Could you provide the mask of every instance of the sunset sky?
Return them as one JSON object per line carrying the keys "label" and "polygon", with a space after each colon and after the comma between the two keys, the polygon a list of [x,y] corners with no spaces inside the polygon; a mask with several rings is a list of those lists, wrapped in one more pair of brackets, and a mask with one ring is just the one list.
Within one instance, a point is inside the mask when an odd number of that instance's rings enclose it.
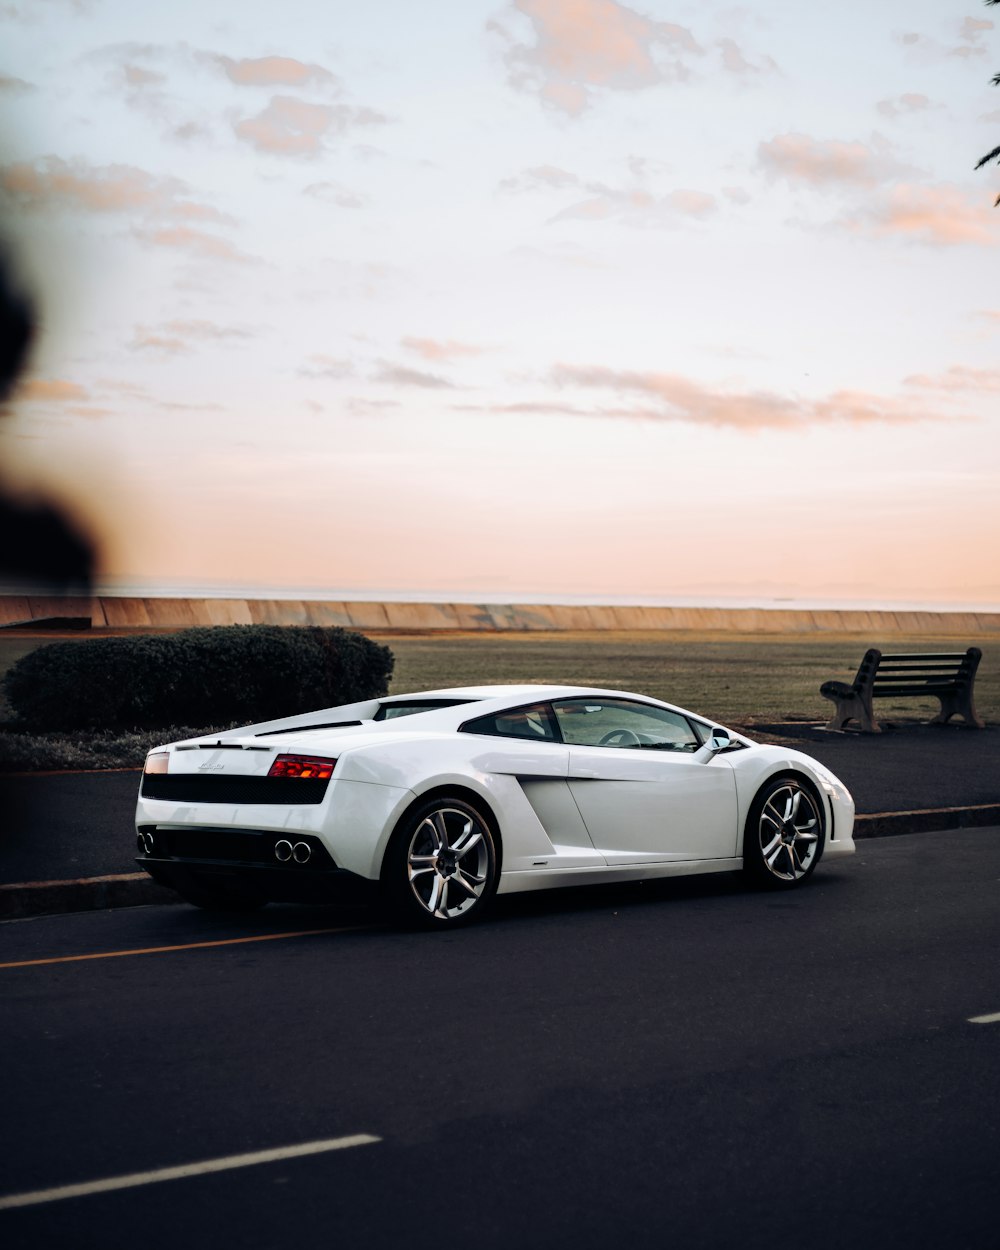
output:
{"label": "sunset sky", "polygon": [[596,0],[285,0],[280,6],[243,0],[0,0],[0,226],[38,305],[42,325],[30,369],[0,424],[3,473],[23,489],[64,492],[102,541],[102,583],[121,587],[295,590],[319,596],[618,601],[807,601],[1000,607],[1000,169],[972,167],[1000,138],[1000,11],[971,0],[846,0],[834,5]]}

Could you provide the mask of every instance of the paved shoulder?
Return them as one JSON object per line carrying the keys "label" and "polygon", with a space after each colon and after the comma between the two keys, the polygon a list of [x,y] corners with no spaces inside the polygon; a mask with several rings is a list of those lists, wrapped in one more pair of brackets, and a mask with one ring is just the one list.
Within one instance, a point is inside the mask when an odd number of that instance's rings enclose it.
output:
{"label": "paved shoulder", "polygon": [[0,883],[77,878],[135,871],[133,819],[140,773],[137,769],[124,771],[0,776],[0,803],[4,815],[0,840]]}

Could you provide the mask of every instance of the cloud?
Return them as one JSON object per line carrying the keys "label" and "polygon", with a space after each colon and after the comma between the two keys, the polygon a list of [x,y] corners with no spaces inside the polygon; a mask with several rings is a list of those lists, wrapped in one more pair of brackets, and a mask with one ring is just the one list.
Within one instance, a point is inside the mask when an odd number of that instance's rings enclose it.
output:
{"label": "cloud", "polygon": [[75,405],[67,408],[67,413],[70,415],[90,419],[101,419],[105,417],[115,415],[114,410],[96,405]]}
{"label": "cloud", "polygon": [[994,30],[994,21],[966,16],[963,21],[961,29],[961,37],[964,41],[975,44],[979,44],[980,36],[987,31]]}
{"label": "cloud", "polygon": [[547,165],[530,168],[520,175],[502,180],[498,189],[510,192],[564,191],[585,192],[587,198],[577,199],[547,219],[550,223],[568,220],[599,221],[616,220],[630,226],[651,227],[675,224],[681,218],[705,218],[718,210],[715,196],[697,190],[675,189],[665,193],[652,192],[644,183],[645,172],[660,172],[660,165],[630,156],[629,167],[636,179],[635,186],[624,188],[613,187],[598,181],[585,181],[565,169]]}
{"label": "cloud", "polygon": [[310,103],[293,96],[275,95],[260,113],[235,123],[234,130],[238,137],[260,151],[274,155],[314,157],[323,149],[323,142],[328,133],[341,134],[352,127],[385,124],[389,118],[366,107],[355,108],[344,104],[330,105]]}
{"label": "cloud", "polygon": [[575,366],[559,364],[552,368],[549,379],[558,387],[610,391],[619,396],[639,396],[641,404],[595,409],[590,415],[632,417],[747,430],[770,429],[798,429],[827,424],[865,425],[878,423],[909,424],[919,421],[950,419],[941,415],[921,410],[904,401],[847,390],[838,391],[824,398],[809,398],[766,391],[720,391],[675,374],[615,370],[599,366]]}
{"label": "cloud", "polygon": [[498,189],[511,192],[522,192],[547,189],[559,190],[580,185],[580,180],[575,174],[555,166],[543,165],[530,168],[519,175],[502,180]]}
{"label": "cloud", "polygon": [[200,413],[211,412],[223,412],[227,410],[225,406],[219,403],[213,402],[200,403],[196,402],[179,402],[153,399],[154,404],[165,411],[187,411]]}
{"label": "cloud", "polygon": [[896,236],[932,246],[976,245],[992,247],[1000,243],[1000,222],[989,206],[979,197],[950,184],[928,185],[900,184],[887,191],[870,206],[845,215],[836,224],[851,231],[875,237]]}
{"label": "cloud", "polygon": [[564,403],[540,401],[519,401],[515,402],[484,404],[461,404],[451,405],[451,411],[470,413],[486,413],[494,415],[549,415],[583,417],[591,417],[608,414],[590,408]]}
{"label": "cloud", "polygon": [[206,342],[245,340],[255,337],[254,330],[243,327],[223,325],[204,319],[192,319],[190,320],[174,320],[166,323],[166,328],[170,331],[192,340]]}
{"label": "cloud", "polygon": [[339,85],[336,77],[320,65],[303,63],[293,58],[280,56],[234,59],[221,55],[213,58],[223,69],[230,81],[239,85],[260,86],[280,86],[301,88],[308,85],[329,86],[334,87]]}
{"label": "cloud", "polygon": [[[43,20],[43,14],[39,12],[41,0],[22,0],[22,4],[12,3],[0,3],[0,18],[6,18],[27,25],[34,25]],[[74,14],[82,16],[93,12],[100,0],[44,0],[54,9],[60,6],[70,9]]]}
{"label": "cloud", "polygon": [[86,401],[89,397],[88,391],[80,384],[61,379],[48,379],[34,378],[23,381],[17,388],[18,397],[28,401],[63,403]]}
{"label": "cloud", "polygon": [[983,34],[995,26],[990,20],[966,17],[957,33],[958,42],[949,45],[917,32],[905,32],[897,34],[895,38],[914,59],[926,64],[938,63],[954,58],[964,60],[987,57],[988,51],[980,39]]}
{"label": "cloud", "polygon": [[114,395],[123,397],[131,401],[146,400],[149,396],[149,391],[144,387],[134,382],[111,378],[103,377],[97,380],[96,385],[103,393],[110,393]]}
{"label": "cloud", "polygon": [[143,242],[153,246],[171,248],[186,251],[202,259],[223,261],[228,263],[245,264],[258,263],[258,258],[242,252],[226,239],[184,226],[176,226],[138,233],[137,237]]}
{"label": "cloud", "polygon": [[397,386],[410,386],[428,389],[454,389],[454,384],[441,376],[384,361],[379,361],[377,370],[373,377],[376,382]]}
{"label": "cloud", "polygon": [[149,70],[137,65],[127,63],[122,66],[122,74],[126,84],[131,88],[143,88],[149,86],[158,86],[166,82],[166,76],[156,71]]}
{"label": "cloud", "polygon": [[0,94],[8,94],[10,95],[31,92],[36,90],[33,84],[17,77],[0,74]]}
{"label": "cloud", "polygon": [[915,172],[894,158],[890,144],[880,136],[874,135],[870,145],[858,141],[818,140],[801,133],[787,133],[758,145],[758,164],[771,179],[782,177],[791,182],[801,182],[817,188],[838,185],[868,188]]}
{"label": "cloud", "polygon": [[354,191],[340,183],[326,181],[312,184],[304,188],[303,194],[319,200],[324,203],[331,204],[341,208],[356,209],[367,207],[370,203],[369,197]]}
{"label": "cloud", "polygon": [[994,247],[1000,240],[997,219],[978,197],[953,184],[932,185],[899,180],[918,172],[896,160],[891,144],[876,133],[869,144],[858,142],[821,141],[802,134],[787,134],[758,145],[758,163],[768,176],[820,189],[839,187],[846,191],[876,192],[856,198],[856,206],[829,223],[835,229],[876,238],[895,236],[931,246],[977,245]]}
{"label": "cloud", "polygon": [[995,324],[1000,325],[1000,310],[980,310],[973,314],[977,318],[985,320]]}
{"label": "cloud", "polygon": [[672,176],[674,171],[672,166],[663,161],[647,157],[630,154],[627,160],[629,172],[637,179],[644,180],[648,177],[661,175]]}
{"label": "cloud", "polygon": [[189,81],[192,69],[200,66],[209,58],[183,42],[163,44],[122,41],[117,43],[100,45],[83,57],[84,61],[104,69],[104,81],[111,91],[122,98],[125,104],[158,126],[163,138],[184,142],[211,132],[215,118],[200,102],[200,96],[188,89],[171,91],[171,82]]}
{"label": "cloud", "polygon": [[921,389],[955,394],[972,392],[977,393],[1000,393],[1000,370],[992,369],[979,369],[967,366],[956,365],[951,367],[943,374],[936,376],[922,375],[911,375],[904,380],[905,384]]}
{"label": "cloud", "polygon": [[199,344],[232,342],[252,338],[254,332],[238,327],[225,326],[205,320],[172,320],[155,329],[140,325],[136,327],[130,349],[141,351],[148,350],[170,355],[191,354]]}
{"label": "cloud", "polygon": [[592,103],[596,90],[633,90],[686,79],[689,74],[683,58],[704,52],[687,29],[672,23],[655,21],[614,0],[515,0],[509,8],[531,23],[531,43],[514,37],[499,20],[489,23],[489,29],[507,44],[504,56],[511,87],[537,95],[544,105],[576,117]]}
{"label": "cloud", "polygon": [[375,160],[385,159],[388,152],[373,145],[365,143],[357,143],[352,146],[351,150],[352,154],[360,160],[368,162]]}
{"label": "cloud", "polygon": [[370,415],[401,408],[400,402],[395,400],[376,400],[363,397],[352,397],[347,402],[348,410],[357,415]]}
{"label": "cloud", "polygon": [[267,107],[255,117],[243,119],[234,126],[237,136],[258,150],[276,154],[314,155],[320,150],[322,139],[332,124],[333,110],[328,106],[313,104],[289,96],[274,96]]}
{"label": "cloud", "polygon": [[739,46],[731,38],[725,38],[716,43],[722,55],[722,64],[725,71],[747,81],[759,75],[779,72],[776,62],[769,56],[763,56],[759,65],[755,65],[747,59]]}
{"label": "cloud", "polygon": [[933,104],[927,96],[920,93],[904,93],[896,97],[883,99],[875,105],[879,113],[891,119],[922,113],[932,109],[939,109],[944,106]]}
{"label": "cloud", "polygon": [[588,184],[587,189],[597,192],[589,198],[576,202],[551,217],[550,222],[575,219],[587,221],[600,221],[616,219],[627,225],[642,227],[660,226],[673,223],[682,218],[704,219],[717,211],[718,204],[714,196],[696,190],[678,189],[660,197],[643,189],[620,190],[596,184]]}
{"label": "cloud", "polygon": [[94,213],[129,213],[135,215],[221,222],[231,220],[213,207],[186,198],[188,189],[181,180],[171,177],[159,177],[137,167],[126,165],[93,166],[81,159],[68,162],[59,157],[50,155],[32,164],[18,163],[0,168],[0,187],[22,207],[34,209],[66,207]]}
{"label": "cloud", "polygon": [[448,361],[463,357],[482,355],[487,349],[454,340],[441,341],[425,338],[405,337],[400,340],[403,347],[418,354],[424,359],[430,361]]}
{"label": "cloud", "polygon": [[186,354],[192,351],[190,344],[178,337],[158,333],[144,326],[136,326],[132,341],[129,345],[130,350],[144,351],[150,350],[171,355]]}
{"label": "cloud", "polygon": [[354,376],[356,372],[353,362],[348,359],[338,359],[325,354],[312,354],[298,370],[300,376],[315,379],[325,378],[332,379],[340,379]]}

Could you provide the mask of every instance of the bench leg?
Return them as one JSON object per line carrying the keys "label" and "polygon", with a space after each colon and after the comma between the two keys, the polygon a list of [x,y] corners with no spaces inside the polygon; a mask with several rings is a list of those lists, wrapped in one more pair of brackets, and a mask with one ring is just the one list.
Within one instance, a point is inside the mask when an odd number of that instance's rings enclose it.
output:
{"label": "bench leg", "polygon": [[830,730],[842,731],[850,720],[857,721],[862,731],[869,733],[882,733],[881,728],[874,715],[870,699],[857,692],[836,695],[824,692],[824,696],[833,700],[836,705],[836,711],[825,727]]}
{"label": "bench leg", "polygon": [[941,706],[941,710],[930,723],[935,724],[945,724],[952,716],[957,715],[962,717],[966,724],[972,727],[985,728],[985,723],[977,714],[973,699],[973,694],[971,689],[943,693],[937,696]]}

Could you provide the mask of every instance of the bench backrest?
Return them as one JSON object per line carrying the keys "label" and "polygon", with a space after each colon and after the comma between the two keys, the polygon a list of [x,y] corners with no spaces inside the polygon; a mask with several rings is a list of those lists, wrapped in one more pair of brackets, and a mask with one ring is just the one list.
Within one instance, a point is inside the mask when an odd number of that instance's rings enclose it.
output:
{"label": "bench backrest", "polygon": [[889,691],[896,689],[900,694],[906,689],[918,690],[927,687],[960,686],[969,682],[975,673],[981,654],[978,648],[971,648],[965,653],[927,653],[883,655],[874,676],[874,686]]}

